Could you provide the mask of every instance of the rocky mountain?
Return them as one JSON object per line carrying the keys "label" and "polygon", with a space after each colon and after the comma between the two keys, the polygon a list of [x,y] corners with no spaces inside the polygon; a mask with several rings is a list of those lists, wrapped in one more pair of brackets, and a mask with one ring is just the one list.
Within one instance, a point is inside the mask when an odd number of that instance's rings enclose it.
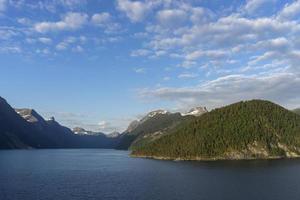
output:
{"label": "rocky mountain", "polygon": [[0,149],[17,148],[27,148],[45,146],[50,139],[46,136],[39,134],[39,131],[29,122],[24,119],[18,114],[15,111],[6,101],[6,100],[0,97]]}
{"label": "rocky mountain", "polygon": [[205,113],[209,111],[205,108],[207,107],[196,107],[191,109],[187,112],[186,113],[182,113],[183,116],[190,115],[196,116],[200,116]]}
{"label": "rocky mountain", "polygon": [[76,127],[71,130],[75,133],[73,134],[83,135],[87,135],[90,133],[84,129],[80,127]]}
{"label": "rocky mountain", "polygon": [[137,129],[137,127],[140,123],[140,121],[139,120],[135,120],[131,122],[125,132],[125,133],[128,132],[126,133],[132,132],[136,127]]}
{"label": "rocky mountain", "polygon": [[194,117],[190,115],[182,116],[181,113],[173,113],[163,110],[157,110],[148,113],[147,115],[140,120],[133,121],[125,132],[121,134],[120,138],[120,142],[116,149],[123,149],[121,150],[133,149],[138,146],[142,145],[157,139],[163,135],[169,129],[174,126],[175,126],[184,120],[192,117]]}
{"label": "rocky mountain", "polygon": [[72,129],[73,133],[79,135],[87,135],[94,136],[98,136],[100,135],[105,136],[105,134],[101,132],[98,132],[88,131],[80,127],[76,127]]}
{"label": "rocky mountain", "polygon": [[137,147],[133,150],[132,155],[140,157],[145,157],[163,159],[194,160],[242,159],[259,159],[294,157],[300,157],[300,116],[280,106],[268,101],[258,100],[253,100],[237,103],[223,107],[204,114],[202,116],[189,119],[181,123],[177,126],[168,130],[166,134],[154,141]]}
{"label": "rocky mountain", "polygon": [[139,121],[139,123],[142,123],[150,119],[159,115],[167,115],[171,114],[171,113],[165,110],[154,110],[156,111],[152,111],[150,112]]}
{"label": "rocky mountain", "polygon": [[116,131],[113,132],[108,134],[105,136],[112,138],[118,138],[120,135],[120,133]]}
{"label": "rocky mountain", "polygon": [[119,142],[118,138],[110,138],[103,135],[76,135],[68,128],[61,125],[52,118],[49,120],[44,120],[37,112],[32,109],[13,109],[6,101],[6,100],[0,97],[0,149],[19,148],[114,148]]}
{"label": "rocky mountain", "polygon": [[15,109],[16,112],[27,121],[33,123],[37,123],[45,120],[34,110],[32,109],[28,109],[24,108],[26,109]]}

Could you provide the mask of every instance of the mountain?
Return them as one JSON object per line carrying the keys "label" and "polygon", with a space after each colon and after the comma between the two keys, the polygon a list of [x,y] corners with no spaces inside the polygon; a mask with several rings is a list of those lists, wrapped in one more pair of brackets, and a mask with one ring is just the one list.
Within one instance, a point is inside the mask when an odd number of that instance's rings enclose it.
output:
{"label": "mountain", "polygon": [[85,130],[86,129],[84,129],[80,127],[76,127],[71,130],[75,133],[73,134],[82,135],[89,135],[90,132]]}
{"label": "mountain", "polygon": [[118,138],[120,135],[120,133],[116,131],[113,132],[108,134],[105,136],[112,138]]}
{"label": "mountain", "polygon": [[84,129],[79,127],[76,127],[72,130],[78,139],[78,146],[84,148],[115,148],[118,143],[119,143],[119,139],[118,135],[114,137],[111,137],[110,134],[107,135],[101,132],[98,132],[88,131]]}
{"label": "mountain", "polygon": [[16,112],[27,121],[32,123],[36,123],[44,121],[44,120],[35,110],[31,109],[26,109],[26,108],[24,109],[15,109]]}
{"label": "mountain", "polygon": [[49,120],[44,120],[34,109],[13,109],[6,101],[6,100],[0,97],[0,149],[21,148],[114,148],[119,142],[119,138],[111,138],[107,137],[103,134],[95,135],[75,135],[70,129],[59,124],[53,117]]}
{"label": "mountain", "polygon": [[196,116],[200,116],[205,113],[208,112],[206,108],[207,107],[196,107],[191,109],[187,112],[186,113],[182,113],[183,116],[190,115]]}
{"label": "mountain", "polygon": [[6,100],[0,97],[0,149],[19,148],[27,148],[45,146],[48,142],[51,139],[39,133],[39,131],[29,122],[24,119],[18,114],[15,111],[6,101]]}
{"label": "mountain", "polygon": [[84,135],[97,136],[101,135],[104,136],[105,134],[101,132],[98,132],[88,131],[80,127],[76,127],[72,129],[73,133],[79,135]]}
{"label": "mountain", "polygon": [[300,108],[293,110],[293,112],[300,115]]}
{"label": "mountain", "polygon": [[125,132],[121,134],[120,138],[120,142],[116,149],[126,150],[130,148],[130,149],[134,149],[138,146],[140,146],[155,140],[161,137],[166,131],[184,120],[188,118],[194,117],[190,115],[182,116],[181,113],[173,113],[163,110],[157,110],[149,113],[139,121],[133,121]]}
{"label": "mountain", "polygon": [[159,139],[135,149],[132,153],[133,156],[146,157],[162,159],[201,160],[236,159],[254,159],[259,158],[263,159],[270,158],[299,157],[300,153],[300,116],[280,106],[268,101],[258,100],[239,102],[204,114],[200,117],[192,118],[181,123]]}

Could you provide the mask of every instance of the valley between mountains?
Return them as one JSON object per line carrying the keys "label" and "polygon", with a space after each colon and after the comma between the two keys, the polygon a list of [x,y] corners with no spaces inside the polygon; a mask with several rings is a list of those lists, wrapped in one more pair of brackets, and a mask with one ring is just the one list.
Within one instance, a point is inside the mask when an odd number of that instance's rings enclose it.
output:
{"label": "valley between mountains", "polygon": [[132,156],[159,159],[182,160],[222,160],[292,158],[300,156],[300,114],[299,109],[291,111],[269,101],[255,100],[239,102],[220,108],[209,111],[204,107],[194,108],[185,113],[174,113],[163,110],[152,111],[140,120],[133,121],[123,133],[114,132],[110,134],[98,133],[76,127],[72,130],[59,124],[54,118],[45,121],[34,109],[14,109],[0,96],[0,149],[33,149],[56,148],[108,148],[122,150],[130,150]]}

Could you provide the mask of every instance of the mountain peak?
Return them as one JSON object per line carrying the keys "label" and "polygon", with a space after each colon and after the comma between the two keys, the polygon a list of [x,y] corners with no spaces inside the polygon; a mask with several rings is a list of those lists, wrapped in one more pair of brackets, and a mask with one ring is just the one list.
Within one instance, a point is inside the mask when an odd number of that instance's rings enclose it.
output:
{"label": "mountain peak", "polygon": [[0,96],[0,103],[7,103],[5,99]]}
{"label": "mountain peak", "polygon": [[52,115],[52,117],[51,117],[46,121],[55,121],[55,119]]}
{"label": "mountain peak", "polygon": [[31,123],[34,123],[44,121],[44,119],[33,109],[23,108],[21,109],[15,109],[16,112],[27,121]]}
{"label": "mountain peak", "polygon": [[115,131],[106,135],[108,136],[106,137],[115,138],[117,137],[121,134],[119,132]]}
{"label": "mountain peak", "polygon": [[166,114],[170,113],[166,110],[158,109],[160,110],[155,110],[148,113],[147,116],[149,117],[153,117],[159,114]]}
{"label": "mountain peak", "polygon": [[83,128],[79,127],[76,127],[72,129],[73,133],[79,135],[91,135],[95,136],[99,135],[103,135],[105,133],[99,132],[97,132],[89,131]]}
{"label": "mountain peak", "polygon": [[138,122],[141,123],[142,123],[146,121],[150,118],[152,118],[158,115],[164,115],[169,114],[171,113],[166,110],[158,109],[160,110],[155,110],[150,112]]}
{"label": "mountain peak", "polygon": [[76,134],[78,134],[83,135],[88,134],[88,130],[87,132],[84,128],[78,127],[76,127],[71,130]]}
{"label": "mountain peak", "polygon": [[190,115],[196,116],[199,116],[207,112],[208,112],[206,108],[207,107],[196,107],[191,109],[187,112],[185,113],[180,114],[183,116]]}

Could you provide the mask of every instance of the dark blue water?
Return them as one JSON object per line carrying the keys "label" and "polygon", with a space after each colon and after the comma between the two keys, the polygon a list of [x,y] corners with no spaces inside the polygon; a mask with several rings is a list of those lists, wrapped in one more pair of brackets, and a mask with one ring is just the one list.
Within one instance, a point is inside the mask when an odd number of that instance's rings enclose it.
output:
{"label": "dark blue water", "polygon": [[204,162],[181,162],[152,160],[148,159],[130,158],[128,152],[111,150],[83,149],[79,150],[22,150],[0,151],[0,200],[86,200],[117,199],[132,200],[136,199],[163,200],[175,199],[182,200],[186,199],[209,200],[280,200],[287,199],[292,200],[300,198],[300,160],[246,161]]}

